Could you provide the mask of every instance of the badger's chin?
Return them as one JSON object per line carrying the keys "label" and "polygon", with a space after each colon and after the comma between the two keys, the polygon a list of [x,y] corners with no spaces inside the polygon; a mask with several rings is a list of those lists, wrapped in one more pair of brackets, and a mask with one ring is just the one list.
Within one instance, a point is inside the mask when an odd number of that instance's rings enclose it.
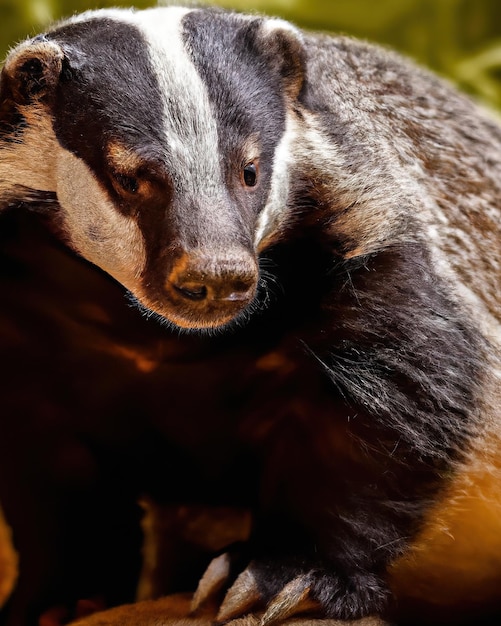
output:
{"label": "badger's chin", "polygon": [[248,320],[255,307],[254,297],[245,301],[218,303],[212,303],[203,307],[176,306],[169,302],[164,302],[139,296],[129,291],[127,295],[129,300],[144,316],[172,329],[187,333],[216,334],[229,329],[241,326]]}

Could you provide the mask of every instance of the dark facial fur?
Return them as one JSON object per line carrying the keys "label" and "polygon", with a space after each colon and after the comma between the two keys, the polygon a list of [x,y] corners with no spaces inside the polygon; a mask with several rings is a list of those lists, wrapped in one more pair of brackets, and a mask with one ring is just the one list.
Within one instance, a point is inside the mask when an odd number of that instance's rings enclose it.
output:
{"label": "dark facial fur", "polygon": [[[176,10],[167,44],[156,37],[154,17],[142,25],[113,12],[70,22],[41,37],[10,61],[4,73],[5,127],[15,126],[10,120],[23,119],[20,98],[47,119],[54,118],[51,130],[44,129],[45,141],[57,143],[60,154],[58,198],[61,205],[59,220],[72,247],[124,283],[146,307],[185,328],[215,328],[233,319],[254,300],[259,275],[253,248],[255,223],[269,195],[274,150],[284,129],[285,102],[280,88],[293,82],[259,50],[264,21],[232,17],[229,29],[223,18],[207,12],[205,21]],[[35,90],[20,89],[16,100],[15,76],[23,80],[37,53],[41,55],[36,70],[40,87]],[[112,242],[115,237],[129,240],[128,255],[134,250],[135,261],[129,264]],[[203,52],[203,40],[216,40],[226,32],[221,48]],[[209,84],[204,84],[196,73],[209,65],[213,69]],[[236,98],[240,68],[248,64],[247,78]],[[111,207],[106,220],[98,205]],[[224,118],[217,116],[222,102],[226,102]],[[223,50],[226,43],[234,48],[229,58]],[[197,154],[186,153],[191,144],[197,143]],[[43,180],[43,186],[58,186],[56,182]],[[6,131],[5,141],[12,142],[13,134]],[[79,179],[78,189],[69,181]],[[87,199],[83,191],[94,189]],[[116,44],[127,41],[125,49]],[[78,176],[74,168],[84,168]]]}

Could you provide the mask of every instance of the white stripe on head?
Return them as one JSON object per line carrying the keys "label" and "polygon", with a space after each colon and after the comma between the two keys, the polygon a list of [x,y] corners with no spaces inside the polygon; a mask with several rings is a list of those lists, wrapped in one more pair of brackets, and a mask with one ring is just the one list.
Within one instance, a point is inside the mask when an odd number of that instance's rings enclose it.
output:
{"label": "white stripe on head", "polygon": [[186,194],[205,195],[218,192],[224,184],[219,160],[217,126],[213,115],[206,87],[189,56],[182,38],[182,19],[191,10],[179,7],[170,7],[166,9],[151,9],[134,14],[134,21],[149,44],[149,53],[164,100],[164,119],[167,145],[169,150],[169,157],[174,166],[177,178],[174,183]]}

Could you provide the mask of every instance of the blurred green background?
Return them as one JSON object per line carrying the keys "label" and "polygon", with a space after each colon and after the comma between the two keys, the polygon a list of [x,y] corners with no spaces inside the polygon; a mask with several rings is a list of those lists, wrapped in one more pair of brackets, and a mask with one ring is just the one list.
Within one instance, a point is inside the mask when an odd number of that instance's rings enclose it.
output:
{"label": "blurred green background", "polygon": [[[463,89],[501,110],[501,0],[213,0],[212,4],[250,11],[254,10],[284,17],[304,27],[346,33],[390,45],[454,80]],[[49,21],[89,8],[133,4],[138,7],[151,6],[158,3],[151,0],[137,0],[133,3],[92,0],[0,0],[0,58],[4,57],[9,47],[24,37],[41,31]]]}

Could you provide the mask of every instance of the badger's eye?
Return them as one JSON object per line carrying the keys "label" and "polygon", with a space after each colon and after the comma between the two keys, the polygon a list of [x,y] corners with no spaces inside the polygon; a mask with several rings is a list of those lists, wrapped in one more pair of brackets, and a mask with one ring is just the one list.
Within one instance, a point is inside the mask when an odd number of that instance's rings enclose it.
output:
{"label": "badger's eye", "polygon": [[242,179],[244,184],[249,187],[253,187],[256,185],[258,176],[258,166],[256,162],[252,161],[244,166],[242,170]]}
{"label": "badger's eye", "polygon": [[136,194],[139,189],[139,183],[138,179],[132,176],[127,175],[120,173],[114,173],[113,177],[118,186],[124,191],[130,194]]}

